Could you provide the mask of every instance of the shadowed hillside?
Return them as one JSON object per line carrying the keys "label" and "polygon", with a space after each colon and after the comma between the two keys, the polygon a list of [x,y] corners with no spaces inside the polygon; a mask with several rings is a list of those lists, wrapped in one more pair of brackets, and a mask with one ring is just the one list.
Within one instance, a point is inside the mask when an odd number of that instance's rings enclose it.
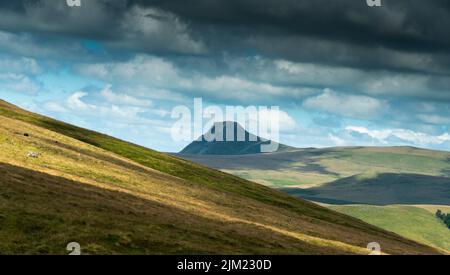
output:
{"label": "shadowed hillside", "polygon": [[450,178],[442,177],[437,177],[414,174],[395,174],[388,173],[371,176],[359,175],[342,179],[316,187],[307,189],[293,188],[286,188],[281,190],[289,193],[297,195],[310,200],[336,204],[365,204],[378,205],[401,204],[423,204],[450,205]]}
{"label": "shadowed hillside", "polygon": [[187,210],[154,200],[143,199],[125,192],[107,190],[92,185],[6,164],[0,163],[2,194],[2,206],[0,248],[1,252],[52,254],[61,254],[69,242],[75,240],[81,244],[84,252],[98,254],[108,253],[135,254],[187,254],[198,253],[202,254],[233,253],[262,253],[267,250],[276,253],[316,251],[324,253],[340,253],[338,249],[316,246],[256,225],[241,223],[228,223],[216,218],[207,218]]}
{"label": "shadowed hillside", "polygon": [[429,254],[438,252],[427,246],[409,240],[356,219],[251,182],[168,155],[107,136],[24,111],[4,102],[0,102],[0,249],[2,254],[63,254],[69,240],[81,243],[83,253],[92,254],[229,254],[367,254],[366,244],[375,241],[381,243],[384,253],[401,254]]}
{"label": "shadowed hillside", "polygon": [[380,174],[392,175],[397,174],[413,174],[437,177],[448,177],[450,169],[450,153],[409,147],[339,147],[335,148],[313,149],[293,149],[289,151],[266,154],[216,156],[200,155],[190,155],[178,154],[184,158],[211,167],[232,173],[253,181],[278,188],[285,187],[298,187],[303,188],[316,187],[345,178],[350,178],[357,175],[365,175],[369,177]]}
{"label": "shadowed hillside", "polygon": [[[449,178],[450,164],[450,153],[446,152],[407,147],[337,147],[320,149],[297,149],[285,152],[234,156],[178,155],[184,158],[284,191],[298,197],[328,204],[326,206],[361,219],[372,224],[424,243],[448,250],[450,249],[445,233],[448,229],[441,223],[436,222],[435,213],[425,213],[415,204],[426,204],[428,208],[434,206],[445,207],[450,205],[450,182]],[[414,224],[421,224],[420,229],[408,225]],[[374,211],[357,211],[361,209],[374,209]],[[403,204],[404,208],[390,204]],[[353,206],[353,204],[365,204],[365,206]],[[387,207],[384,209],[369,204]],[[378,213],[389,213],[389,215],[383,215]]]}

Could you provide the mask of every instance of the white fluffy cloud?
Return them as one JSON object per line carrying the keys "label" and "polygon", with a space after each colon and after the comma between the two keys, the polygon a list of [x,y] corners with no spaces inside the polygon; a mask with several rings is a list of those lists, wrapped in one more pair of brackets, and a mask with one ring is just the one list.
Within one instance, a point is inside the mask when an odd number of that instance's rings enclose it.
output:
{"label": "white fluffy cloud", "polygon": [[254,100],[256,99],[260,100],[266,98],[269,102],[271,98],[278,97],[283,97],[306,93],[301,89],[278,86],[262,82],[254,82],[240,77],[223,75],[218,77],[212,78],[204,76],[196,76],[189,85],[192,90],[195,87],[207,93],[212,93],[222,99]]}
{"label": "white fluffy cloud", "polygon": [[18,58],[13,58],[2,56],[0,56],[0,72],[7,73],[17,73],[34,75],[38,74],[43,71],[42,70],[38,63],[35,59],[31,58],[24,57]]}
{"label": "white fluffy cloud", "polygon": [[[259,56],[242,58],[232,58],[227,56],[225,59],[226,64],[233,70],[245,76],[254,81],[264,81],[270,83],[276,83],[288,86],[330,88],[340,91],[351,91],[355,94],[364,95],[373,97],[382,96],[400,95],[412,98],[423,98],[424,96],[436,98],[449,98],[449,96],[438,87],[432,87],[431,83],[449,83],[449,77],[443,76],[430,76],[404,72],[405,73],[394,73],[380,70],[374,71],[366,71],[362,69],[340,66],[331,66],[322,64],[301,62],[295,62],[281,59],[273,60]],[[405,54],[402,59],[412,62],[417,59],[424,61],[423,66],[417,65],[417,69],[425,67],[430,68],[424,60],[427,58],[414,55]],[[392,55],[391,60],[398,55]]]}
{"label": "white fluffy cloud", "polygon": [[446,116],[443,116],[435,114],[419,114],[417,117],[421,120],[426,123],[439,125],[441,124],[445,124],[449,125],[450,123],[450,118]]}
{"label": "white fluffy cloud", "polygon": [[387,108],[387,103],[383,101],[371,97],[365,96],[355,95],[339,94],[329,89],[325,89],[321,95],[309,98],[304,101],[303,106],[309,109],[335,114],[348,117],[359,118],[369,118],[378,116],[383,110]]}
{"label": "white fluffy cloud", "polygon": [[[85,116],[91,116],[107,118],[124,119],[127,121],[132,120],[136,122],[140,121],[145,123],[145,119],[139,117],[140,113],[146,112],[146,109],[138,106],[114,104],[108,101],[101,103],[89,103],[82,99],[90,95],[86,92],[82,91],[76,91],[69,96],[65,101],[60,102],[54,101],[50,101],[44,104],[44,106],[48,111],[66,113],[81,113]],[[105,91],[106,90],[102,90],[101,93]],[[111,97],[118,96],[115,95]]]}
{"label": "white fluffy cloud", "polygon": [[23,74],[13,73],[0,73],[0,91],[7,92],[15,92],[25,94],[36,94],[41,88],[41,84],[36,81],[27,75]]}
{"label": "white fluffy cloud", "polygon": [[[102,90],[93,92],[77,91],[62,99],[49,101],[38,104],[34,110],[63,120],[76,125],[111,135],[152,148],[156,148],[166,150],[173,150],[174,143],[167,138],[171,125],[165,118],[170,113],[161,107],[156,108],[152,106],[140,106],[136,105],[139,99],[132,97],[123,97],[123,94],[114,92],[110,86],[108,86]],[[132,104],[123,104],[127,101]],[[108,99],[104,98],[105,94]]]}
{"label": "white fluffy cloud", "polygon": [[438,145],[450,141],[450,136],[447,132],[441,135],[432,135],[420,132],[416,132],[411,130],[403,129],[393,129],[371,130],[364,127],[354,126],[347,126],[345,129],[350,132],[353,132],[366,135],[380,142],[385,144],[389,144],[389,139],[394,138],[398,140],[404,141],[405,143],[412,144],[419,146],[423,146]]}
{"label": "white fluffy cloud", "polygon": [[329,134],[328,137],[329,138],[331,142],[333,142],[335,146],[344,146],[348,145],[347,141],[344,139],[339,137],[332,134]]}
{"label": "white fluffy cloud", "polygon": [[122,62],[98,63],[92,64],[82,64],[75,67],[80,74],[90,77],[92,77],[112,82],[110,81],[133,83],[134,85],[139,84],[150,85],[158,87],[165,86],[171,86],[176,84],[183,85],[179,81],[183,80],[175,66],[171,62],[167,61],[163,58],[145,55],[137,55],[136,57],[128,61]]}
{"label": "white fluffy cloud", "polygon": [[120,93],[114,93],[111,88],[111,85],[107,85],[104,89],[100,91],[101,96],[109,102],[113,104],[122,105],[128,105],[135,106],[148,107],[152,105],[152,103],[150,100],[140,99],[126,94]]}
{"label": "white fluffy cloud", "polygon": [[164,90],[204,97],[226,100],[248,101],[263,100],[270,102],[275,98],[280,98],[288,96],[299,96],[312,94],[310,89],[281,86],[261,81],[252,81],[244,77],[240,77],[232,75],[208,76],[204,74],[186,72],[176,66],[174,63],[162,58],[146,55],[139,55],[131,60],[125,62],[86,64],[77,66],[77,71],[86,76],[98,78],[108,82],[123,83],[133,83],[133,85],[145,85],[154,89]]}
{"label": "white fluffy cloud", "polygon": [[80,116],[90,116],[108,118],[124,119],[128,121],[132,121],[138,123],[146,123],[149,121],[140,114],[144,114],[161,118],[166,116],[171,112],[161,107],[154,107],[152,101],[145,99],[130,96],[126,94],[113,92],[111,84],[106,86],[106,87],[99,91],[92,92],[76,91],[63,100],[58,101],[56,100],[48,101],[43,104],[45,110],[58,113],[77,114]]}
{"label": "white fluffy cloud", "polygon": [[69,97],[66,102],[67,106],[71,109],[76,110],[83,111],[91,109],[91,110],[95,109],[95,106],[84,103],[81,99],[87,95],[87,93],[80,91],[78,91],[69,96]]}
{"label": "white fluffy cloud", "polygon": [[262,109],[258,111],[258,115],[260,122],[265,123],[265,125],[271,125],[269,124],[273,121],[274,122],[278,121],[278,127],[281,132],[292,132],[296,130],[297,126],[295,119],[290,116],[287,112],[281,110],[271,109]]}
{"label": "white fluffy cloud", "polygon": [[[21,93],[34,94],[38,92],[41,88],[41,84],[34,77],[43,71],[35,59],[26,57],[14,58],[7,56],[0,55],[0,90],[4,92],[16,92]],[[0,44],[1,42],[1,31],[0,33]]]}

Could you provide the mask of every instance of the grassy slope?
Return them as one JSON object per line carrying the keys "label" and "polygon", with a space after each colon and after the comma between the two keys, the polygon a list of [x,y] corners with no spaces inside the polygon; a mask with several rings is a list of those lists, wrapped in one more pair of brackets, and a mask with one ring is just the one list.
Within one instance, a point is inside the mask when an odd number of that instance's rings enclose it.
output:
{"label": "grassy slope", "polygon": [[[65,253],[65,245],[70,241],[80,242],[85,253],[155,253],[235,253],[294,254],[366,253],[364,248],[368,242],[377,241],[381,243],[385,252],[398,254],[417,253],[436,253],[433,249],[408,240],[355,219],[250,182],[173,157],[90,131],[72,126],[21,110],[4,102],[0,103],[0,253],[8,254],[25,253]],[[43,154],[37,159],[26,158],[27,151],[36,151]]]}
{"label": "grassy slope", "polygon": [[436,214],[436,212],[438,209],[446,213],[450,213],[450,205],[413,205],[416,207],[427,210],[428,211],[434,215]]}
{"label": "grassy slope", "polygon": [[[362,205],[350,205],[348,206],[330,206],[331,209],[359,218],[367,222],[388,230],[429,245],[441,248],[450,251],[450,232],[443,223],[438,220],[433,213],[420,207],[393,205],[383,207]],[[447,207],[439,207],[444,210]]]}
{"label": "grassy slope", "polygon": [[[372,204],[441,204],[449,201],[450,152],[444,152],[407,147],[351,147],[347,148],[332,148],[311,150],[305,149],[293,152],[255,156],[244,156],[237,159],[227,156],[222,156],[209,159],[202,156],[188,156],[188,158],[197,162],[208,164],[220,169],[275,188],[286,188],[293,194],[298,194],[303,197],[307,196],[311,199],[330,198],[334,199],[334,203],[362,202]],[[421,209],[414,208],[387,207],[384,211],[382,207],[368,206],[361,206],[361,212],[355,206],[340,206],[335,209],[345,209],[344,213],[360,218],[367,222],[416,240],[442,248],[449,249],[446,244],[448,236],[447,230],[434,220],[432,215],[422,219],[411,218],[412,213]],[[443,210],[450,206],[438,206],[426,205],[421,207],[434,213],[437,207]],[[418,222],[413,226],[404,226],[412,221]],[[298,192],[299,188],[308,188],[306,192]],[[417,224],[426,223],[426,226],[418,228]],[[423,217],[424,212],[418,212],[419,217]],[[373,211],[363,211],[370,208]],[[387,212],[391,215],[381,215]],[[330,203],[330,200],[321,200]]]}

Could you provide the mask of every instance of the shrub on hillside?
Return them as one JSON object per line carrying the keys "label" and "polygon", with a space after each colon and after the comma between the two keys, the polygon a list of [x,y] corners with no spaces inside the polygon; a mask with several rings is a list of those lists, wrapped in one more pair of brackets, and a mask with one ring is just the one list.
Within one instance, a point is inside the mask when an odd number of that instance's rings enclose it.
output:
{"label": "shrub on hillside", "polygon": [[450,230],[450,214],[446,214],[442,212],[442,211],[438,209],[436,213],[436,217],[443,221]]}

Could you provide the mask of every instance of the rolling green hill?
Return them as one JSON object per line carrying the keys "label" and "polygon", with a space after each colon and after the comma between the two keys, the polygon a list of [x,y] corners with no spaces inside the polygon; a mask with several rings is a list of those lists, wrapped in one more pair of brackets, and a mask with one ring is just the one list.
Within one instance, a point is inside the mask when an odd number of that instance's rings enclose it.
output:
{"label": "rolling green hill", "polygon": [[390,174],[418,175],[445,178],[450,177],[450,152],[435,151],[408,147],[342,147],[338,148],[310,149],[298,149],[290,151],[259,155],[224,156],[178,155],[186,159],[241,176],[247,179],[261,183],[265,185],[277,188],[292,187],[304,188],[319,187],[325,184],[329,184],[335,181],[358,176],[358,178],[374,178],[379,175]]}
{"label": "rolling green hill", "polygon": [[[331,205],[330,208],[337,211],[353,216],[380,227],[385,228],[391,231],[414,240],[450,251],[450,232],[435,216],[435,212],[428,211],[426,206],[389,205],[384,207],[367,205]],[[436,208],[447,209],[450,207],[440,206]]]}
{"label": "rolling green hill", "polygon": [[384,252],[391,254],[435,254],[437,250],[402,237],[348,216],[243,179],[98,133],[67,124],[23,110],[0,100],[0,254],[64,254],[68,242],[79,242],[84,254],[367,254],[366,244],[375,241],[380,243]]}
{"label": "rolling green hill", "polygon": [[[181,155],[181,157],[260,183],[305,199],[328,204],[327,206],[358,218],[375,225],[409,238],[450,251],[447,238],[445,226],[435,220],[434,213],[425,213],[413,205],[424,204],[433,207],[450,206],[450,153],[409,147],[346,147],[348,148],[298,149],[294,151],[260,155],[226,156],[203,156]],[[391,207],[392,204],[400,204],[411,208]],[[353,204],[364,204],[365,206],[353,206]],[[410,218],[417,214],[417,219]],[[422,223],[427,224],[418,229]]]}

